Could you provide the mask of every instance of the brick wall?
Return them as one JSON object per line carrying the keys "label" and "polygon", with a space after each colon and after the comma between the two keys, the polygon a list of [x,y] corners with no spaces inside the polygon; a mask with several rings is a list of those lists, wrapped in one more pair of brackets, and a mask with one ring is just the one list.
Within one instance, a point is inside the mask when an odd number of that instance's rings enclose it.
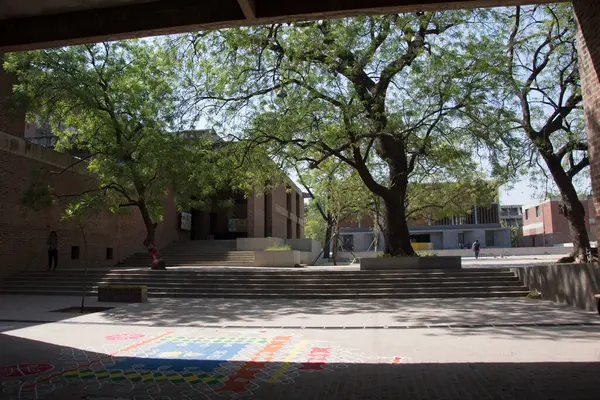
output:
{"label": "brick wall", "polygon": [[[248,222],[248,237],[264,237],[266,236],[287,239],[293,239],[304,238],[304,199],[301,191],[295,186],[279,185],[272,189],[270,193],[258,195],[254,194],[249,195],[247,204]],[[290,197],[292,201],[288,205],[288,190],[291,190]],[[288,235],[288,219],[291,224],[290,236]]]}
{"label": "brick wall", "polygon": [[596,214],[596,237],[598,237],[598,229],[600,225],[600,108],[600,36],[597,31],[600,24],[600,9],[596,0],[575,0],[573,1],[578,30],[577,34],[579,61],[583,95],[586,127],[588,139],[591,168],[593,195]]}
{"label": "brick wall", "polygon": [[[71,222],[59,221],[67,201],[61,201],[51,208],[40,212],[25,211],[20,208],[20,198],[22,193],[30,184],[32,170],[44,167],[56,170],[59,163],[72,159],[68,156],[24,141],[18,138],[7,139],[8,135],[0,136],[0,276],[24,269],[43,269],[47,267],[47,252],[46,241],[50,230],[56,230],[59,238],[59,268],[82,267],[86,262],[88,266],[104,266],[113,265],[135,252],[145,251],[142,245],[145,234],[145,230],[139,211],[132,209],[131,215],[120,216],[104,213],[89,220],[85,228],[89,251],[85,255],[83,238],[77,226]],[[174,198],[171,194],[166,200],[164,221],[159,225],[157,233],[157,245],[161,247],[179,238],[178,221]],[[89,175],[76,172],[65,172],[51,177],[51,185],[60,193],[76,193],[94,186]],[[71,260],[72,246],[80,246],[80,259]],[[113,248],[113,260],[107,260],[107,248]]]}

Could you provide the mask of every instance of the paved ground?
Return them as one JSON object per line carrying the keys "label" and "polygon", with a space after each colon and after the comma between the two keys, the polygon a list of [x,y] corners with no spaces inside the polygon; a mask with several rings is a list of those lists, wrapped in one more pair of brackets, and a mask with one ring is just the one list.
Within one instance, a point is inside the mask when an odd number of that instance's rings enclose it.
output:
{"label": "paved ground", "polygon": [[[272,399],[599,399],[597,377],[600,370],[600,319],[595,314],[543,301],[500,299],[481,300],[455,299],[448,301],[426,300],[328,301],[162,300],[140,305],[126,305],[101,313],[78,316],[48,312],[55,309],[78,305],[78,299],[65,297],[0,296],[0,384],[0,399],[127,399],[146,400],[235,398]],[[88,301],[89,306],[111,306],[115,305]]]}

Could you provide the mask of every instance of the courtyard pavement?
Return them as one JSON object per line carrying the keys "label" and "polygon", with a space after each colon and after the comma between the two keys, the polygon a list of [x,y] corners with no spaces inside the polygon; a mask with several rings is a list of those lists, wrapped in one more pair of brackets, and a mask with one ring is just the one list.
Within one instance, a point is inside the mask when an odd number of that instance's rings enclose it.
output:
{"label": "courtyard pavement", "polygon": [[57,309],[79,305],[79,299],[73,297],[9,296],[1,295],[0,304],[0,399],[128,399],[145,400],[245,398],[250,399],[564,399],[599,399],[597,377],[600,370],[600,319],[596,314],[540,300],[516,299],[493,299],[328,301],[306,300],[152,299],[149,303],[124,305],[88,300],[87,306],[116,307],[104,312],[84,315],[50,312]]}

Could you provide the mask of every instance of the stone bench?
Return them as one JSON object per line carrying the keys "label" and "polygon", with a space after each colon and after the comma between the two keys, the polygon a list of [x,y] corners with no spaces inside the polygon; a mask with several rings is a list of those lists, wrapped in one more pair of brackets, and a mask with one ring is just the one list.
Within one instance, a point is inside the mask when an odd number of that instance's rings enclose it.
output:
{"label": "stone bench", "polygon": [[104,285],[98,287],[98,302],[115,302],[138,303],[143,303],[147,302],[147,286],[134,286],[112,285]]}

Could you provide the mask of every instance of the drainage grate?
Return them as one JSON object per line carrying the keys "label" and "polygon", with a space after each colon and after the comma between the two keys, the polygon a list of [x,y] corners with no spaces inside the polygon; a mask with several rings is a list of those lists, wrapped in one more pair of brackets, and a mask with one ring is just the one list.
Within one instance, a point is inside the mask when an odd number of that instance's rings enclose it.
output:
{"label": "drainage grate", "polygon": [[54,310],[53,310],[49,312],[68,313],[78,313],[89,314],[99,312],[101,312],[113,309],[115,307],[83,307],[83,312],[81,307],[80,306],[76,306],[74,307],[70,307],[62,309]]}

